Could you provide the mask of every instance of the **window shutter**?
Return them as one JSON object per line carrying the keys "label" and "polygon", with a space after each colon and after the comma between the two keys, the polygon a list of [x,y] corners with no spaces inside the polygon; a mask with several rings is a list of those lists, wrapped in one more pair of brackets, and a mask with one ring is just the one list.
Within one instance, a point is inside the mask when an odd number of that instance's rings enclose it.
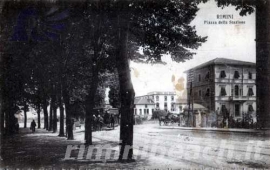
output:
{"label": "window shutter", "polygon": [[209,73],[210,72],[208,72],[205,77],[206,80],[208,80],[210,76]]}
{"label": "window shutter", "polygon": [[234,76],[235,79],[238,79],[240,76],[238,71],[235,71]]}
{"label": "window shutter", "polygon": [[253,96],[254,94],[254,93],[252,88],[249,88],[248,92],[248,96]]}
{"label": "window shutter", "polygon": [[220,72],[220,78],[225,78],[226,76],[226,74],[224,70]]}
{"label": "window shutter", "polygon": [[249,105],[248,107],[248,111],[252,112],[253,110],[254,112],[254,109],[252,105]]}
{"label": "window shutter", "polygon": [[227,95],[226,91],[224,87],[221,87],[221,88],[220,96],[226,96]]}
{"label": "window shutter", "polygon": [[252,73],[250,71],[249,73],[248,76],[249,74],[249,79],[252,79]]}

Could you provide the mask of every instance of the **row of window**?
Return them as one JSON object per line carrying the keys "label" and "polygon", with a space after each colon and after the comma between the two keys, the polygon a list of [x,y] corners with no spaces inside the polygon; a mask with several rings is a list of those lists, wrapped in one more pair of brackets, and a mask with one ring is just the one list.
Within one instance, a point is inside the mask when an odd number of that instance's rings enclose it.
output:
{"label": "row of window", "polygon": [[[149,105],[145,104],[145,108],[148,108],[148,106]],[[135,107],[136,107],[136,106],[135,105]]]}
{"label": "row of window", "polygon": [[[222,78],[226,78],[227,76],[225,71],[223,69],[220,73],[220,76],[218,77]],[[235,71],[234,74],[233,78],[235,79],[239,79],[240,77],[239,71]],[[248,75],[248,79],[253,79],[253,77],[252,72],[249,72]]]}
{"label": "row of window", "polygon": [[[241,110],[240,104],[235,104],[234,107],[234,114],[237,118],[238,117],[240,116]],[[223,116],[229,116],[229,110],[227,109],[225,105],[221,105],[221,109],[220,111]],[[252,104],[249,104],[248,107],[248,112],[253,112],[254,110],[254,109]]]}
{"label": "row of window", "polygon": [[[173,103],[171,103],[171,108],[174,108],[175,106],[175,104]],[[159,108],[160,107],[159,103],[156,103],[156,107]],[[167,103],[164,103],[164,108],[167,108]]]}
{"label": "row of window", "polygon": [[[222,78],[226,78],[227,76],[225,71],[223,69],[220,73],[220,76],[218,77]],[[240,77],[239,71],[235,71],[234,74],[233,78],[235,79],[239,79]],[[205,80],[209,80],[210,76],[210,72],[208,72],[205,76]],[[253,77],[252,72],[249,72],[248,75],[248,79],[253,79]],[[198,80],[199,82],[203,79],[201,79],[201,74],[198,74]]]}
{"label": "row of window", "polygon": [[[234,89],[232,89],[232,94],[234,94],[234,96],[242,96],[243,94],[242,89],[239,90],[239,86],[237,84],[236,86],[235,84]],[[227,96],[226,88],[223,86],[222,88],[221,86],[220,95],[221,96]],[[253,88],[251,87],[248,88],[247,96],[254,96]]]}
{"label": "row of window", "polygon": [[[159,96],[156,96],[156,101],[159,101]],[[167,96],[164,96],[164,101],[167,101]],[[174,101],[174,96],[171,96],[171,101]]]}
{"label": "row of window", "polygon": [[[171,111],[176,111],[176,109],[175,104],[172,104],[171,107]],[[168,108],[167,105],[164,105],[164,110],[166,110],[167,112]],[[158,109],[160,108],[159,103],[156,104],[156,105],[157,110]],[[182,111],[183,107],[184,106],[179,106],[179,110]]]}
{"label": "row of window", "polygon": [[[135,107],[134,112],[135,115],[140,115],[144,114],[145,115],[149,115],[149,111],[151,110],[147,109],[136,109]],[[181,107],[183,106],[179,106],[179,110],[182,111],[183,108]],[[171,108],[171,111],[175,111],[175,108]],[[163,109],[167,111],[168,109],[167,108]],[[152,114],[154,111],[154,109],[152,109]]]}
{"label": "row of window", "polygon": [[[134,114],[137,115],[142,115],[143,112],[144,114],[145,115],[149,115],[149,109],[136,109],[135,107],[134,112]],[[152,114],[154,111],[154,109],[152,109]]]}
{"label": "row of window", "polygon": [[[209,80],[210,76],[210,72],[207,72],[206,76],[205,74],[205,80]],[[199,73],[198,78],[199,83],[201,80],[201,75]]]}
{"label": "row of window", "polygon": [[[210,90],[211,89],[207,88],[205,93],[204,96],[209,97],[210,95]],[[201,98],[203,95],[202,89],[201,91],[200,89],[198,93]]]}
{"label": "row of window", "polygon": [[[235,84],[234,89],[233,88],[231,94],[234,94],[234,96],[242,96],[243,94],[243,92],[241,88],[240,90],[238,85],[236,85]],[[202,90],[200,90],[199,89],[198,94],[201,98],[204,95],[204,96],[209,97],[210,95],[210,90],[211,89],[207,88],[205,94],[203,94]],[[227,96],[226,88],[223,86],[222,85],[220,92],[220,96]],[[251,87],[248,88],[247,96],[254,96],[253,88]]]}

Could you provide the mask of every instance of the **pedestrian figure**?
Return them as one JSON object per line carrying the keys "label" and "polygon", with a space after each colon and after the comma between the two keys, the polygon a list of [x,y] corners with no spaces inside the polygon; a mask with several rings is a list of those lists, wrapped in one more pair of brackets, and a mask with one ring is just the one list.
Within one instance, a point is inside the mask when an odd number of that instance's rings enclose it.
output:
{"label": "pedestrian figure", "polygon": [[95,130],[97,130],[97,118],[94,114],[93,117],[93,130],[97,131]]}
{"label": "pedestrian figure", "polygon": [[114,122],[115,124],[114,116],[115,115],[111,114],[110,119],[110,123],[112,128],[114,129]]}
{"label": "pedestrian figure", "polygon": [[17,122],[15,126],[16,128],[16,133],[19,133],[19,123]]}
{"label": "pedestrian figure", "polygon": [[103,119],[99,114],[97,119],[98,121],[98,130],[101,131],[102,129]]}
{"label": "pedestrian figure", "polygon": [[32,132],[36,132],[35,131],[36,124],[34,120],[31,122],[30,130],[31,128]]}
{"label": "pedestrian figure", "polygon": [[105,111],[103,119],[103,123],[107,126],[110,126],[107,124],[110,124],[110,116],[108,112],[109,111]]}

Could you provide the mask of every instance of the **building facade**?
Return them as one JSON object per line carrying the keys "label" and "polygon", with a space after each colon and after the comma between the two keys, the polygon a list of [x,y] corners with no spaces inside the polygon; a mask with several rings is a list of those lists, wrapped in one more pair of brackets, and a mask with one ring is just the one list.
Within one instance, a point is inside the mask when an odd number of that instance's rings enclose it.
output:
{"label": "building facade", "polygon": [[193,103],[197,103],[202,105],[207,108],[211,112],[218,113],[227,117],[231,116],[235,119],[243,119],[246,114],[252,115],[253,121],[256,121],[256,64],[254,63],[241,61],[222,58],[217,58],[188,70],[184,73],[187,73],[187,79],[188,101],[193,101]]}
{"label": "building facade", "polygon": [[158,110],[164,110],[168,111],[172,113],[178,113],[182,112],[187,102],[185,101],[187,100],[180,99],[179,100],[175,92],[160,92],[154,91],[156,92],[151,92],[146,95],[142,96],[135,97],[134,104],[135,104],[134,113],[136,115],[152,115],[153,111]]}
{"label": "building facade", "polygon": [[134,101],[134,106],[135,104],[134,111],[134,115],[147,116],[153,115],[152,114],[155,108],[155,105],[152,99],[147,96],[139,96],[141,97],[136,97]]}

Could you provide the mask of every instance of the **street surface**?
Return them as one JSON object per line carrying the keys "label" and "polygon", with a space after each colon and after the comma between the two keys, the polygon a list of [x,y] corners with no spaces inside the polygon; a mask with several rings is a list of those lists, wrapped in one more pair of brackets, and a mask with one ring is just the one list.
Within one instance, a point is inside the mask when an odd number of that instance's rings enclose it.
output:
{"label": "street surface", "polygon": [[[167,159],[179,161],[183,161],[195,164],[199,166],[219,168],[226,167],[232,168],[239,167],[262,168],[270,168],[270,139],[262,134],[257,133],[226,132],[191,130],[183,130],[175,128],[173,129],[166,126],[160,126],[157,124],[147,124],[145,125],[136,125],[134,132],[134,141],[135,155],[141,155],[140,151],[149,151],[150,149],[151,156],[155,155],[164,159],[165,160]],[[103,132],[94,134],[94,137],[104,140],[113,141],[118,141],[119,137],[119,131],[103,131]]]}
{"label": "street surface", "polygon": [[[86,168],[131,169],[152,169],[157,168],[162,169],[173,168],[171,169],[189,168],[270,168],[270,138],[260,133],[223,132],[215,131],[185,130],[170,126],[160,126],[156,123],[152,122],[148,124],[138,125],[134,125],[134,156],[135,162],[127,163],[119,163],[117,159],[119,148],[119,126],[115,130],[109,129],[93,133],[93,143],[95,147],[106,148],[111,151],[109,157],[104,156],[104,152],[93,152],[95,156],[87,158],[88,150],[83,150],[80,159],[78,156],[80,152],[80,147],[84,145],[84,127],[78,128],[74,131],[74,136],[75,140],[69,141],[62,137],[57,137],[58,133],[54,133],[48,132],[43,129],[37,129],[36,133],[31,133],[29,128],[24,129],[20,128],[20,134],[10,137],[2,143],[2,154],[1,167],[20,168],[76,168]],[[72,150],[69,157],[73,159],[67,159],[66,151],[69,146],[75,146],[76,144],[78,148]]]}

